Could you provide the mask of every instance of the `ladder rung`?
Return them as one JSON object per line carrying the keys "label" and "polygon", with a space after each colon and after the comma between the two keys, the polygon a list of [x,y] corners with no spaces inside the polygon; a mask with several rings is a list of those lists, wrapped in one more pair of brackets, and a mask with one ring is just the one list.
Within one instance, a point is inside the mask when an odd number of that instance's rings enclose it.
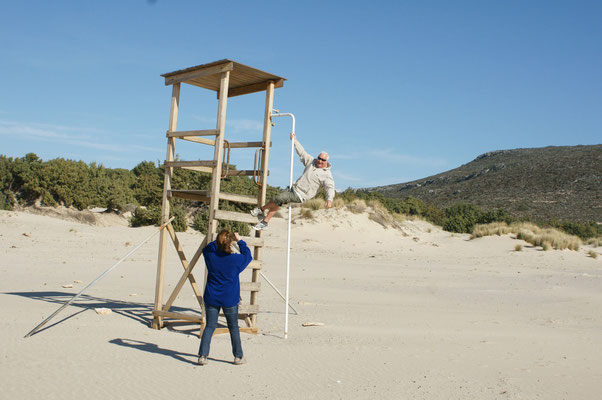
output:
{"label": "ladder rung", "polygon": [[[168,190],[168,196],[173,197],[197,201],[209,202],[211,198],[210,191],[206,190]],[[257,198],[253,196],[235,194],[223,192],[219,194],[219,200],[225,200],[235,202],[245,203],[252,204],[258,204]]]}
{"label": "ladder rung", "polygon": [[248,291],[255,292],[260,291],[261,287],[261,282],[240,282],[240,287],[241,291]]}
{"label": "ladder rung", "polygon": [[209,202],[210,200],[210,194],[208,190],[168,190],[168,196],[179,198],[196,201]]}
{"label": "ladder rung", "polygon": [[242,195],[230,193],[221,192],[219,195],[219,199],[222,200],[226,200],[230,201],[237,202],[252,204],[258,204],[258,202],[257,197],[254,196]]}
{"label": "ladder rung", "polygon": [[[239,332],[243,333],[247,333],[257,335],[258,333],[258,328],[256,327],[239,327]],[[226,334],[229,333],[229,329],[227,327],[223,328],[215,328],[214,335],[222,334]],[[239,314],[238,320],[246,320],[247,316],[247,314]],[[256,313],[249,313],[252,314],[258,314]]]}
{"label": "ladder rung", "polygon": [[[264,242],[263,238],[259,237],[254,237],[242,236],[241,239],[249,246],[259,247],[263,247],[264,246]],[[252,263],[256,261],[259,261],[255,259]]]}
{"label": "ladder rung", "polygon": [[225,146],[225,147],[236,148],[260,148],[264,146],[264,142],[229,142],[229,146]]}
{"label": "ladder rung", "polygon": [[262,269],[263,261],[259,260],[252,260],[248,267],[254,270],[258,270]]}
{"label": "ladder rung", "polygon": [[189,168],[189,169],[201,167],[216,167],[216,160],[210,160],[204,161],[198,160],[200,161],[165,161],[164,166],[167,167],[172,167]]}
{"label": "ladder rung", "polygon": [[214,216],[215,219],[221,220],[225,220],[241,222],[254,224],[258,223],[259,220],[255,217],[249,214],[230,211],[220,210],[216,210]]}
{"label": "ladder rung", "polygon": [[239,314],[257,314],[259,311],[259,305],[255,304],[256,305],[246,304],[239,304]]}
{"label": "ladder rung", "polygon": [[203,130],[181,131],[167,131],[166,137],[177,137],[179,138],[198,136],[214,136],[218,134],[218,130],[214,129],[210,129],[212,130]]}
{"label": "ladder rung", "polygon": [[[261,171],[247,170],[230,170],[228,171],[227,172],[227,176],[253,176],[254,174],[259,175],[261,175]],[[269,170],[268,172],[268,177],[269,175]]]}
{"label": "ladder rung", "polygon": [[195,315],[183,313],[171,312],[159,310],[153,310],[152,312],[154,316],[157,316],[167,318],[197,322],[201,322],[203,318],[199,315]]}

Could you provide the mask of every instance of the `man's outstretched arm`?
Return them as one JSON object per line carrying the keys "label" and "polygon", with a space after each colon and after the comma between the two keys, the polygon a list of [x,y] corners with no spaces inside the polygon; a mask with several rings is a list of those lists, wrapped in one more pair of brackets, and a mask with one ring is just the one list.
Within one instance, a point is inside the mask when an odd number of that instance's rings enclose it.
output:
{"label": "man's outstretched arm", "polygon": [[294,140],[295,149],[300,158],[302,163],[306,166],[313,162],[314,158],[314,157],[307,153],[303,147],[296,138],[295,134],[291,133],[290,138],[291,136],[291,140]]}

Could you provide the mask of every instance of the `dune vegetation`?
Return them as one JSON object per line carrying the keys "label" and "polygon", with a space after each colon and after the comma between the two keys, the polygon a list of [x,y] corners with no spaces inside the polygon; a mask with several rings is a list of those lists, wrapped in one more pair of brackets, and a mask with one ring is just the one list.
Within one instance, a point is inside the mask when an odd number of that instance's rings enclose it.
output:
{"label": "dune vegetation", "polygon": [[[156,225],[160,220],[164,173],[163,167],[149,161],[143,161],[130,170],[107,168],[98,164],[60,158],[44,161],[34,154],[30,153],[23,157],[15,158],[0,155],[0,209],[10,210],[16,207],[26,207],[36,205],[54,207],[59,206],[70,207],[80,210],[95,207],[107,208],[107,212],[131,212],[130,226]],[[592,240],[599,245],[602,240],[602,227],[595,222],[563,221],[558,220],[530,221],[526,218],[517,219],[501,208],[484,210],[471,203],[459,203],[442,208],[413,197],[391,198],[374,191],[348,189],[335,195],[334,207],[339,208],[345,207],[353,213],[367,212],[372,220],[386,227],[391,227],[408,218],[420,218],[442,227],[445,231],[463,233],[474,233],[474,226],[493,224],[499,229],[509,229],[518,222],[525,223],[530,222],[539,229],[554,229],[576,236],[585,241]],[[176,217],[173,223],[175,230],[185,231],[189,226],[202,232],[206,230],[208,215],[207,204],[172,198],[171,215]],[[209,190],[211,178],[208,173],[174,168],[172,188]],[[258,187],[248,177],[229,177],[222,180],[222,191],[226,192],[253,195],[258,194]],[[323,193],[316,198],[303,203],[304,218],[314,218],[311,212],[324,207]],[[537,231],[530,229],[535,238],[542,236],[541,243],[554,248],[564,246],[563,240],[552,238],[547,231]],[[222,221],[220,227],[233,229],[248,235],[250,225],[238,222]],[[225,202],[220,202],[220,208],[232,211],[248,212],[252,205]],[[276,194],[281,188],[268,186],[267,198]]]}

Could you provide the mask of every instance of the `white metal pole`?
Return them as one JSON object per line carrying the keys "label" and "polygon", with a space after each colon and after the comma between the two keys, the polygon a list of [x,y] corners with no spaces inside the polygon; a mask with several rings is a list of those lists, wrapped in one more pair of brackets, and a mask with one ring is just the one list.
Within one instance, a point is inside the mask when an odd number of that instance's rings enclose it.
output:
{"label": "white metal pole", "polygon": [[[284,338],[287,339],[288,335],[289,304],[290,269],[290,258],[291,236],[291,229],[292,207],[291,203],[289,201],[288,214],[288,223],[287,246],[286,278],[285,297],[285,315]],[[293,176],[294,148],[294,139],[291,139],[290,164],[289,190],[292,190]],[[291,113],[279,113],[276,109],[276,113],[272,113],[272,117],[290,116],[292,119],[292,130],[291,135],[295,135],[295,116]]]}

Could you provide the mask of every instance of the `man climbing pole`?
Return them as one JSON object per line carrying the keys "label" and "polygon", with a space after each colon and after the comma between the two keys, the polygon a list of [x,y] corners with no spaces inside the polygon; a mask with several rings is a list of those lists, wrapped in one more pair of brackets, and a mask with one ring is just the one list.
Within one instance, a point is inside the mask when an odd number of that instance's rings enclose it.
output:
{"label": "man climbing pole", "polygon": [[326,208],[331,208],[335,193],[334,182],[331,172],[331,165],[328,161],[329,155],[323,151],[315,158],[305,151],[303,147],[296,139],[296,135],[291,132],[291,140],[293,140],[296,151],[305,167],[305,169],[303,173],[292,186],[277,195],[261,208],[257,207],[250,213],[262,220],[252,228],[258,230],[267,229],[269,221],[282,205],[290,202],[301,203],[314,197],[322,186],[324,188],[326,200],[325,204]]}

